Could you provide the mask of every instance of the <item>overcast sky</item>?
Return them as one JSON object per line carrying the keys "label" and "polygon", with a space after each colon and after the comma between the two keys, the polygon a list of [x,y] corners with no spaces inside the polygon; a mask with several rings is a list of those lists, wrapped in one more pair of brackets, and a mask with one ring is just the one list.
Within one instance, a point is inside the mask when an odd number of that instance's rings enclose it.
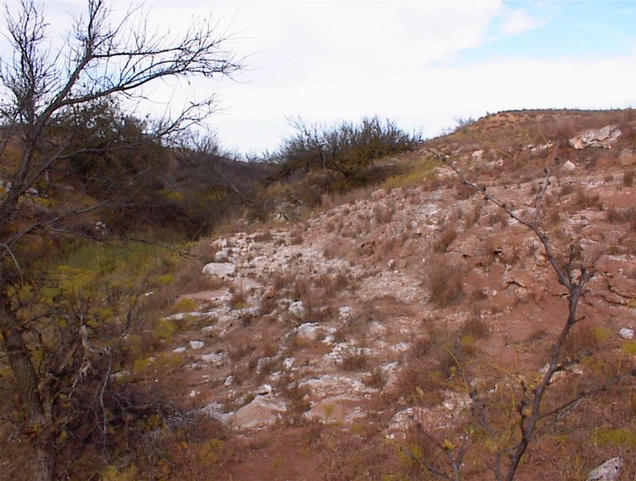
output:
{"label": "overcast sky", "polygon": [[[231,81],[194,82],[176,89],[163,85],[155,91],[158,102],[184,102],[187,95],[216,90],[221,109],[209,122],[224,147],[242,152],[257,152],[274,149],[290,131],[287,119],[297,115],[309,122],[332,123],[374,115],[393,119],[406,130],[418,130],[431,137],[454,125],[456,118],[476,117],[504,109],[531,108],[620,108],[636,106],[636,1],[503,1],[499,0],[343,1],[270,1],[146,0],[144,4],[150,23],[162,31],[179,32],[198,19],[211,16],[219,21],[219,29],[234,35],[228,46],[245,59],[246,68]],[[42,2],[50,16],[52,29],[62,31],[71,25],[70,15],[85,3],[80,0]],[[130,2],[113,0],[114,12],[124,11]],[[10,0],[7,5],[12,9],[17,1]]]}

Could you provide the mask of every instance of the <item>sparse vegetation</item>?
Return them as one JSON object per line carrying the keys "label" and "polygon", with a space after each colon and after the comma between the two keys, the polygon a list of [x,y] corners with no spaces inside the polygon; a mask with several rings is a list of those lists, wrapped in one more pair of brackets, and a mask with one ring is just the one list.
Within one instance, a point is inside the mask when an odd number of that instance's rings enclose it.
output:
{"label": "sparse vegetation", "polygon": [[[427,142],[377,118],[325,127],[295,122],[296,133],[275,152],[249,162],[221,151],[215,139],[183,133],[181,143],[161,139],[161,125],[126,114],[117,99],[109,98],[61,109],[34,148],[36,169],[59,154],[55,168],[41,170],[23,190],[0,178],[1,317],[0,404],[0,471],[16,481],[28,479],[24,466],[53,451],[57,462],[36,480],[226,480],[246,477],[297,479],[299,464],[306,479],[407,481],[435,476],[451,480],[507,479],[519,476],[579,480],[597,463],[618,455],[626,458],[622,481],[633,478],[636,466],[625,454],[634,448],[636,395],[632,390],[636,342],[618,328],[633,327],[633,268],[628,262],[636,251],[636,210],[630,203],[634,172],[628,153],[633,152],[633,112],[505,112],[476,120],[459,121],[457,130]],[[568,137],[598,123],[619,123],[625,133],[613,149],[572,149]],[[3,123],[2,176],[20,163],[21,142]],[[577,166],[546,182],[545,159],[574,159]],[[207,263],[230,272],[226,275],[201,275]],[[241,423],[257,411],[262,430]],[[454,170],[474,176],[475,182],[453,174]],[[30,128],[23,118],[14,128]]]}

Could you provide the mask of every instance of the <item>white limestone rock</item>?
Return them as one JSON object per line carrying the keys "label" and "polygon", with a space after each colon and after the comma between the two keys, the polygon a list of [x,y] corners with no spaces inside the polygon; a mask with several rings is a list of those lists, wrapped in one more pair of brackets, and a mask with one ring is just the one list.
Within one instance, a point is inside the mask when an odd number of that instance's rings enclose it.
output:
{"label": "white limestone rock", "polygon": [[590,471],[585,481],[614,481],[619,479],[623,465],[624,464],[622,458],[616,457],[604,462],[596,468]]}
{"label": "white limestone rock", "polygon": [[306,312],[306,310],[302,301],[295,301],[290,304],[288,308],[288,312],[295,318],[297,319],[301,319],[305,316]]}
{"label": "white limestone rock", "polygon": [[575,149],[580,150],[589,147],[604,148],[609,149],[615,143],[622,132],[616,125],[608,125],[598,129],[589,129],[584,131],[569,139],[569,145]]}
{"label": "white limestone rock", "polygon": [[233,418],[234,425],[239,429],[244,429],[248,430],[265,428],[277,422],[287,410],[287,408],[284,402],[276,399],[269,395],[257,395],[252,401],[239,409],[235,414]]}
{"label": "white limestone rock", "polygon": [[217,276],[221,278],[228,278],[234,276],[236,268],[234,264],[226,262],[213,262],[205,265],[202,270],[202,273],[206,275],[212,275]]}

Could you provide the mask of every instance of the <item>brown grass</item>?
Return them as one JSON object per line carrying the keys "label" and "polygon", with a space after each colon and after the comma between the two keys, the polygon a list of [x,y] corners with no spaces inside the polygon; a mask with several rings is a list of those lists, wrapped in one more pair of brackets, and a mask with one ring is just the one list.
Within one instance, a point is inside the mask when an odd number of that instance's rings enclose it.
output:
{"label": "brown grass", "polygon": [[607,212],[607,220],[612,223],[626,223],[632,231],[636,230],[636,207],[629,207],[631,208],[623,209],[609,208]]}
{"label": "brown grass", "polygon": [[474,315],[468,321],[464,322],[459,331],[459,335],[462,337],[466,336],[470,336],[475,339],[482,339],[486,338],[490,335],[490,331],[487,325],[481,320],[480,316]]}
{"label": "brown grass", "polygon": [[569,212],[572,213],[576,212],[590,208],[597,209],[601,209],[602,206],[599,199],[599,195],[591,195],[584,190],[584,188],[579,186],[574,193],[574,198],[569,202],[568,209]]}
{"label": "brown grass", "polygon": [[384,374],[380,368],[376,368],[371,371],[371,373],[363,378],[363,382],[369,387],[378,389],[382,389],[386,383],[386,378]]}
{"label": "brown grass", "polygon": [[295,230],[291,232],[289,242],[293,245],[298,245],[303,243],[303,234],[301,230],[299,229],[295,229]]}
{"label": "brown grass", "polygon": [[634,170],[630,170],[630,171],[625,172],[623,176],[623,184],[627,187],[632,187],[634,182],[635,171]]}
{"label": "brown grass", "polygon": [[453,225],[450,225],[445,228],[440,233],[434,246],[436,252],[444,253],[456,238],[457,236],[457,231]]}
{"label": "brown grass", "polygon": [[435,405],[442,401],[442,397],[439,391],[444,388],[443,380],[435,370],[431,370],[431,366],[423,360],[410,360],[403,366],[398,375],[398,394],[410,403],[429,405]]}
{"label": "brown grass", "polygon": [[458,263],[450,261],[446,256],[440,255],[434,255],[430,257],[425,275],[425,279],[424,283],[429,292],[430,302],[439,307],[443,307],[454,304],[464,298],[464,290],[463,286],[464,270]]}
{"label": "brown grass", "polygon": [[341,368],[346,371],[358,371],[366,369],[368,365],[369,361],[369,357],[362,348],[353,347],[347,351],[344,355],[340,365]]}

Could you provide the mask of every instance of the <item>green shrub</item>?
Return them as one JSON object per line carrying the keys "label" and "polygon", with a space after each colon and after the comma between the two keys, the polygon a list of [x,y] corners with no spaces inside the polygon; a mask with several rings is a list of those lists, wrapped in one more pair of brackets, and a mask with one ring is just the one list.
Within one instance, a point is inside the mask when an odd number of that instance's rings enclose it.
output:
{"label": "green shrub", "polygon": [[370,165],[372,161],[389,155],[411,150],[422,140],[419,135],[406,133],[390,120],[383,122],[377,117],[363,119],[358,125],[347,122],[331,127],[324,127],[316,125],[309,125],[299,119],[291,123],[296,130],[296,134],[285,141],[277,155],[280,164],[289,172],[300,170],[306,171],[324,169],[342,173],[350,180],[358,180],[364,169]]}

